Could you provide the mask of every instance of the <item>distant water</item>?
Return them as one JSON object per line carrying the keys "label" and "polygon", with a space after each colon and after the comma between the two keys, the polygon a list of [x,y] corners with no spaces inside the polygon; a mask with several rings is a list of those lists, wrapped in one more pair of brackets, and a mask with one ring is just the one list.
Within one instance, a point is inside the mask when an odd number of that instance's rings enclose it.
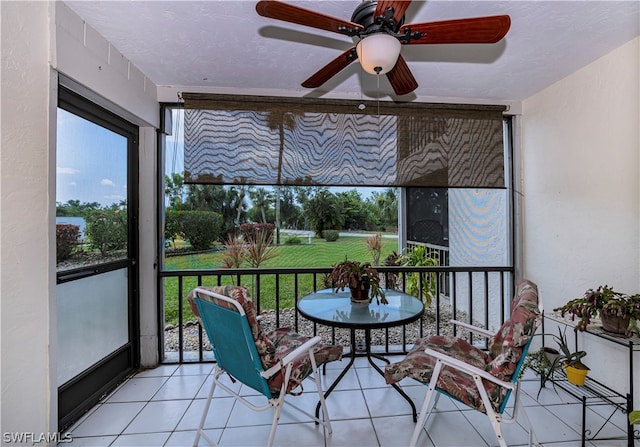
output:
{"label": "distant water", "polygon": [[56,224],[68,224],[78,226],[80,229],[81,239],[85,239],[86,235],[85,230],[86,223],[83,217],[72,217],[64,216],[62,217],[56,217]]}

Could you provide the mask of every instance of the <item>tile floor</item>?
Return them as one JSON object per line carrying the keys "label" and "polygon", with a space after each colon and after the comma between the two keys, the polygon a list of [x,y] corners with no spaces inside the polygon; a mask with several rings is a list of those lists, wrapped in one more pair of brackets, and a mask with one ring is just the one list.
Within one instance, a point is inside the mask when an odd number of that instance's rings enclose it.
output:
{"label": "tile floor", "polygon": [[[211,364],[162,365],[136,374],[90,411],[69,430],[73,440],[68,447],[84,446],[191,446],[210,384]],[[359,358],[327,400],[333,428],[333,434],[325,434],[323,429],[285,405],[274,442],[275,446],[323,446],[332,447],[407,446],[415,426],[410,415],[410,407],[363,358]],[[523,401],[538,437],[544,447],[576,447],[581,445],[580,430],[581,407],[574,399],[558,390],[544,388],[536,401],[539,381],[528,372],[523,381]],[[498,445],[487,418],[479,413],[466,408],[443,396],[419,440],[421,446],[481,447]],[[224,446],[266,446],[272,411],[257,413],[227,397],[218,389],[205,427],[208,434]],[[503,427],[504,438],[511,447],[527,445],[527,433],[518,423]],[[625,436],[625,416],[617,411],[611,421],[605,425],[599,437]],[[305,392],[293,402],[300,407],[313,409],[317,401],[313,382],[306,380]],[[420,409],[426,387],[408,379],[400,384]],[[600,406],[588,411],[588,425],[601,424],[609,415],[611,406]],[[330,384],[346,364],[345,360],[329,364],[323,385]],[[585,443],[589,447],[626,447],[626,440],[599,440]],[[243,388],[251,399],[261,399],[252,389]],[[201,438],[200,447],[208,444]]]}

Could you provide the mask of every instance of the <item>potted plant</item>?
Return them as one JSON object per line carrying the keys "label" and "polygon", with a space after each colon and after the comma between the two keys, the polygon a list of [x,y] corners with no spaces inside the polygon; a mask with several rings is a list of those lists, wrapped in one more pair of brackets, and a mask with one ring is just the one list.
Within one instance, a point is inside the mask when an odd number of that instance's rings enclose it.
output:
{"label": "potted plant", "polygon": [[567,314],[571,315],[573,319],[578,318],[574,330],[585,330],[590,323],[592,318],[600,317],[603,329],[610,332],[630,335],[631,332],[639,332],[638,323],[640,319],[640,295],[629,295],[615,291],[606,285],[593,289],[588,289],[583,296],[569,301],[564,305],[553,310],[560,311],[563,317]]}
{"label": "potted plant", "polygon": [[[437,292],[437,275],[434,273],[425,272],[421,273],[410,273],[406,274],[407,279],[406,292],[410,294],[424,299],[426,306],[430,306]],[[408,250],[401,256],[399,261],[401,266],[416,266],[420,267],[439,266],[439,259],[428,254],[426,246],[418,245]]]}
{"label": "potted plant", "polygon": [[528,353],[521,370],[522,374],[527,368],[531,368],[536,374],[540,375],[540,388],[538,394],[538,396],[543,387],[545,387],[547,380],[551,378],[553,372],[559,365],[558,359],[560,355],[560,352],[553,348],[544,346],[536,351],[530,352]]}
{"label": "potted plant", "polygon": [[581,350],[572,351],[568,345],[565,332],[561,332],[559,327],[558,332],[559,334],[556,340],[561,353],[555,361],[564,366],[568,381],[576,385],[580,386],[584,385],[587,374],[590,369],[581,361],[587,354],[585,351]]}
{"label": "potted plant", "polygon": [[331,276],[333,287],[337,290],[343,290],[348,287],[350,289],[352,302],[361,303],[369,303],[374,297],[377,303],[388,304],[384,291],[380,286],[380,279],[377,271],[369,262],[361,263],[357,261],[350,261],[345,258],[345,260],[334,265]]}

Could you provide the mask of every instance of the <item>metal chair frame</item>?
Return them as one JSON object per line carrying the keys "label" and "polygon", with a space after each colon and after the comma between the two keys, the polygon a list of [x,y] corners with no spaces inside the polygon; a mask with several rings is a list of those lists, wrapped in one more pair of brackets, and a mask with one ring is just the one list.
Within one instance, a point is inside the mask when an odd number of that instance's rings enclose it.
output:
{"label": "metal chair frame", "polygon": [[[213,379],[194,441],[193,446],[197,447],[202,436],[211,446],[217,446],[216,442],[204,432],[203,428],[210,408],[214,392],[217,385],[238,401],[255,411],[275,410],[267,445],[272,446],[286,395],[286,391],[294,361],[303,356],[309,356],[312,368],[309,378],[313,375],[324,417],[321,419],[287,401],[287,404],[314,420],[318,424],[322,424],[330,434],[332,429],[322,389],[321,381],[313,351],[314,346],[322,340],[319,336],[313,337],[292,351],[271,368],[264,371],[244,309],[235,299],[204,289],[196,288],[194,300],[200,314],[201,321],[212,345],[216,362],[214,366]],[[219,380],[220,376],[227,372],[231,377],[263,394],[268,399],[264,406],[256,406]],[[268,379],[284,371],[284,379],[279,394],[272,393],[269,388]],[[201,298],[197,295],[205,295],[230,304],[235,309],[229,309]],[[229,341],[229,337],[234,338],[235,343]],[[245,342],[237,343],[238,339]]]}
{"label": "metal chair frame", "polygon": [[[519,377],[533,337],[524,345],[521,357],[518,362],[510,381],[503,381],[484,370],[430,348],[425,349],[426,354],[436,359],[436,363],[428,387],[416,426],[410,442],[410,447],[415,447],[426,422],[437,403],[442,393],[454,399],[455,397],[436,386],[443,366],[448,366],[469,374],[473,379],[482,399],[487,415],[501,447],[508,447],[501,430],[501,423],[510,424],[516,422],[519,413],[521,413],[528,430],[530,447],[534,441],[536,446],[540,445],[526,411],[519,398],[520,390],[520,384]],[[483,382],[483,379],[494,383],[501,387],[505,388],[507,392],[497,412],[493,409]],[[455,320],[450,320],[454,325],[461,326],[472,332],[491,339],[493,334],[485,329]],[[514,395],[514,405],[512,417],[505,417],[504,412],[512,391]]]}

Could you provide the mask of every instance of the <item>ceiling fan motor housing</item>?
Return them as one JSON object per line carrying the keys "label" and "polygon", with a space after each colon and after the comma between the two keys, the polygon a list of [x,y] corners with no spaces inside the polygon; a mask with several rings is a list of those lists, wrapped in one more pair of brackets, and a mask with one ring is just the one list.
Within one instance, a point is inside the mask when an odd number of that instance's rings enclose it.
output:
{"label": "ceiling fan motor housing", "polygon": [[404,23],[404,15],[398,24],[393,19],[393,14],[387,14],[381,18],[376,18],[375,13],[377,5],[377,0],[369,0],[361,3],[354,11],[351,18],[352,22],[357,23],[363,26],[364,30],[357,35],[360,37],[380,32],[386,32],[390,34],[395,34]]}

